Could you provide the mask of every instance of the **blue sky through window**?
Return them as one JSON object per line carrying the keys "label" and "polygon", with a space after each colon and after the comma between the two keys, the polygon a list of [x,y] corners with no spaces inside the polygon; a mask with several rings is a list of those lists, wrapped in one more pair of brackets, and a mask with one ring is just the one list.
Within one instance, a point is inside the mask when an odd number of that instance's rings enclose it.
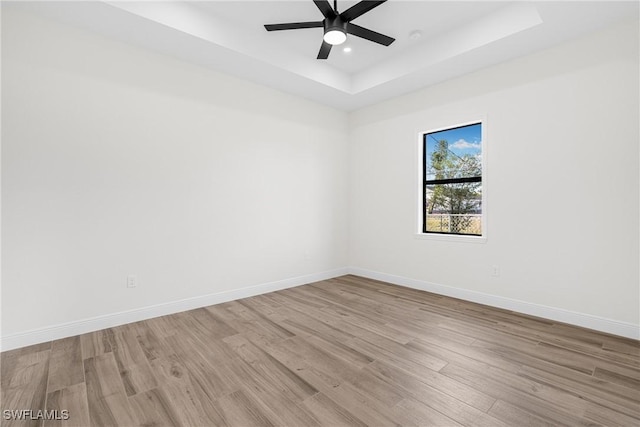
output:
{"label": "blue sky through window", "polygon": [[447,140],[449,150],[458,156],[469,155],[476,156],[480,156],[482,149],[482,140],[481,123],[429,133],[424,136],[427,138],[426,151],[426,158],[429,163],[431,155],[437,146],[437,141],[442,140]]}

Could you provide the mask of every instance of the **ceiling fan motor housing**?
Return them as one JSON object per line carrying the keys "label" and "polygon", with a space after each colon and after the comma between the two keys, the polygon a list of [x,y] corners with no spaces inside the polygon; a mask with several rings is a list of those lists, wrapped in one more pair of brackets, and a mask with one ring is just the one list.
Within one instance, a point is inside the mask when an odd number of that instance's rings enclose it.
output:
{"label": "ceiling fan motor housing", "polygon": [[345,33],[347,32],[347,22],[343,21],[339,15],[332,19],[326,18],[324,21],[324,31],[325,33],[329,31],[336,30],[341,31]]}

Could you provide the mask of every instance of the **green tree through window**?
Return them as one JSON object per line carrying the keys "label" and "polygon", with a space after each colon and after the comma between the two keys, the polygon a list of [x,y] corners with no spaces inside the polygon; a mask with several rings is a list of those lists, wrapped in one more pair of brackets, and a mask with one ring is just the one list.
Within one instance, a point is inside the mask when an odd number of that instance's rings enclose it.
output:
{"label": "green tree through window", "polygon": [[423,233],[433,233],[482,235],[482,156],[481,123],[469,125],[424,134],[424,210]]}

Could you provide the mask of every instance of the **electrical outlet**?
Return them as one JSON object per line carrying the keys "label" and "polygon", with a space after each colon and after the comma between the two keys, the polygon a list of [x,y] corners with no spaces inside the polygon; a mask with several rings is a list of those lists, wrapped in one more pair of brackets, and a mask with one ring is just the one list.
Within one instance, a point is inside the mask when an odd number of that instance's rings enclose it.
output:
{"label": "electrical outlet", "polygon": [[492,268],[492,276],[496,277],[500,276],[501,270],[500,272],[500,267],[497,265],[493,265]]}
{"label": "electrical outlet", "polygon": [[133,288],[137,287],[137,276],[135,275],[128,275],[126,285],[127,283],[127,288]]}

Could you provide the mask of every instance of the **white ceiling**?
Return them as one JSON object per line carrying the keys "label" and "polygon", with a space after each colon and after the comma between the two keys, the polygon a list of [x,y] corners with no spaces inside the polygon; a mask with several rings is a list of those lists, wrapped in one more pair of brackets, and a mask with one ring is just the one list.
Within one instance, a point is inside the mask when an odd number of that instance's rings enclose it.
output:
{"label": "white ceiling", "polygon": [[[626,19],[638,19],[640,4],[636,1],[534,1],[477,1],[390,0],[355,20],[356,24],[396,38],[394,43],[386,47],[350,35],[344,46],[334,47],[327,61],[315,59],[322,40],[322,28],[267,32],[262,24],[323,20],[321,13],[311,0],[272,1],[268,0],[234,1],[119,2],[115,1],[45,2],[2,3],[6,6],[24,8],[76,26],[80,26],[112,38],[176,57],[314,100],[333,107],[349,111],[494,64],[522,56],[563,42]],[[352,0],[337,1],[340,12],[358,2]],[[410,33],[417,30],[422,34],[418,39],[409,38]],[[353,48],[349,54],[342,51],[345,45]]]}

